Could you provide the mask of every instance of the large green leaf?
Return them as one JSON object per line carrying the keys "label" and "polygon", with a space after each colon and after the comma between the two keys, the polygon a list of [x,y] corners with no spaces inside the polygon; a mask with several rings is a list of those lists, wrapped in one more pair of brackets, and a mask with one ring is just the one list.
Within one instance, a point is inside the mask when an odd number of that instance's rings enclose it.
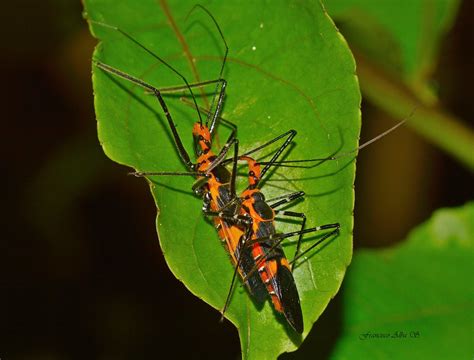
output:
{"label": "large green leaf", "polygon": [[[249,0],[237,3],[202,1],[217,19],[230,47],[229,58],[224,75],[229,84],[223,116],[237,124],[241,150],[250,149],[292,128],[299,132],[288,158],[299,159],[323,156],[356,148],[360,126],[360,96],[353,58],[346,44],[318,1],[310,1],[304,6],[298,1],[253,2]],[[302,305],[305,327],[304,335],[299,336],[289,329],[281,315],[276,314],[268,302],[258,310],[243,287],[236,290],[226,315],[239,329],[244,358],[274,358],[280,353],[296,349],[339,288],[352,255],[353,189],[355,165],[350,157],[308,169],[282,168],[274,172],[262,189],[268,197],[303,189],[307,194],[306,199],[291,210],[306,212],[309,226],[341,222],[341,234],[320,250],[309,255],[294,271]],[[157,222],[160,244],[170,269],[190,291],[217,309],[222,309],[233,272],[231,263],[211,223],[201,214],[201,200],[191,194],[192,177],[154,177],[150,185],[159,213]],[[217,78],[223,54],[223,46],[214,24],[204,12],[197,10],[185,19],[193,4],[190,0],[169,3],[150,0],[137,1],[85,0],[86,18],[119,26],[178,69],[191,81]],[[99,138],[105,152],[114,161],[144,171],[185,171],[175,149],[161,109],[155,99],[133,84],[113,77],[94,67],[93,78]],[[91,32],[101,41],[94,54],[95,58],[159,87],[182,84],[179,78],[152,57],[115,31],[91,23]],[[197,118],[195,112],[183,104],[178,97],[167,97],[166,101],[186,147],[191,151],[191,125]],[[278,222],[278,232],[298,229],[297,223]],[[229,130],[219,127],[219,139],[226,139]],[[308,236],[303,246],[307,248],[317,236]],[[284,247],[288,254],[294,253],[294,243]]]}
{"label": "large green leaf", "polygon": [[[472,278],[474,259],[474,202],[456,209],[443,209],[436,212],[431,219],[414,230],[409,236],[406,242],[395,248],[381,251],[373,250],[365,250],[357,252],[345,283],[343,333],[333,354],[335,359],[359,358],[384,359],[407,359],[411,358],[436,359],[457,359],[472,358],[474,347],[472,340],[474,321],[474,283]],[[387,334],[388,338],[379,337]]]}

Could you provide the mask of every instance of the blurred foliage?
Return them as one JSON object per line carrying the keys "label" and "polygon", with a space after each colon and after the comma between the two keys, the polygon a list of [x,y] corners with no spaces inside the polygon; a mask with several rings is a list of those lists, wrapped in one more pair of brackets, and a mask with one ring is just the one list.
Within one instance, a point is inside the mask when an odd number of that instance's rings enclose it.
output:
{"label": "blurred foliage", "polygon": [[337,20],[340,27],[350,44],[368,56],[374,62],[396,76],[401,76],[404,81],[412,87],[423,93],[430,91],[431,81],[430,79],[439,54],[440,40],[451,25],[459,5],[459,1],[455,0],[408,0],[379,2],[372,0],[327,0],[325,2],[332,17]]}
{"label": "blurred foliage", "polygon": [[343,327],[341,336],[336,345],[331,358],[336,359],[358,358],[387,359],[427,358],[436,359],[458,359],[469,358],[474,353],[474,345],[472,341],[474,318],[474,284],[472,277],[474,258],[474,201],[459,208],[437,210],[430,219],[413,230],[402,244],[383,250],[361,250],[356,253],[344,285],[345,290],[343,300]]}
{"label": "blurred foliage", "polygon": [[379,2],[372,0],[327,0],[325,4],[346,38],[355,54],[363,95],[373,103],[397,118],[404,118],[416,108],[414,116],[407,124],[422,136],[454,157],[470,169],[474,170],[474,158],[471,153],[474,146],[474,132],[459,119],[440,108],[437,96],[432,85],[432,75],[438,60],[441,39],[449,28],[459,7],[459,1],[435,0],[408,0]]}

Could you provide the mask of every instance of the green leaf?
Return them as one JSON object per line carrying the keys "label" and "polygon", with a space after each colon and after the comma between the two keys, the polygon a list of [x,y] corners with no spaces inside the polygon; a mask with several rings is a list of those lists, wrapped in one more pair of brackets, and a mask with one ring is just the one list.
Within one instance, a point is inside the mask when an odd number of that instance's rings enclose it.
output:
{"label": "green leaf", "polygon": [[[364,250],[356,252],[353,263],[346,279],[343,301],[344,313],[344,327],[342,336],[337,344],[333,355],[334,359],[360,358],[383,359],[406,359],[410,358],[437,359],[456,359],[471,358],[474,352],[472,340],[474,317],[474,284],[472,280],[474,253],[474,201],[460,208],[438,210],[432,218],[414,230],[402,245],[386,250]],[[389,338],[375,338],[376,334],[389,334]],[[407,338],[398,337],[396,332],[404,332]]]}
{"label": "green leaf", "polygon": [[459,5],[459,0],[407,0],[391,1],[359,0],[325,0],[329,13],[339,22],[344,34],[348,37],[350,43],[372,60],[402,76],[408,84],[417,87],[427,83],[436,63],[441,39],[452,23]]}
{"label": "green leaf", "polygon": [[[360,126],[360,96],[353,58],[347,46],[318,1],[310,1],[304,8],[298,1],[254,2],[249,0],[238,3],[202,1],[217,20],[230,47],[229,57],[224,74],[228,84],[223,117],[237,124],[241,151],[250,149],[292,128],[299,133],[287,159],[302,159],[356,149]],[[354,160],[349,157],[309,169],[281,168],[272,173],[262,190],[268,198],[302,189],[307,193],[306,199],[290,209],[307,213],[309,226],[340,222],[342,228],[340,235],[310,255],[294,271],[302,306],[305,328],[303,336],[297,336],[267,301],[262,310],[256,307],[243,287],[236,288],[226,316],[238,327],[244,358],[257,359],[274,358],[280,353],[296,349],[339,288],[352,254]],[[166,2],[153,0],[137,1],[85,0],[86,18],[117,26],[129,33],[184,74],[190,82],[213,79],[218,76],[223,54],[223,44],[211,19],[198,9],[185,19],[195,1]],[[233,267],[211,223],[201,212],[202,201],[191,194],[192,177],[154,177],[150,185],[159,213],[157,227],[161,247],[171,271],[193,293],[217,309],[223,308],[233,272]],[[93,80],[99,139],[106,154],[116,162],[144,171],[184,171],[160,107],[155,98],[144,94],[142,89],[93,67]],[[101,41],[93,57],[159,87],[183,84],[178,76],[117,32],[92,23],[91,32]],[[197,119],[196,113],[177,98],[168,96],[166,101],[186,147],[191,153],[191,126]],[[277,231],[284,232],[298,229],[298,222],[277,222]],[[306,237],[302,247],[309,247],[320,234]],[[228,130],[221,126],[218,131],[220,142],[228,137]],[[290,243],[284,248],[291,260],[295,243]],[[240,184],[245,184],[247,178],[241,177]],[[205,106],[205,99],[197,99]]]}

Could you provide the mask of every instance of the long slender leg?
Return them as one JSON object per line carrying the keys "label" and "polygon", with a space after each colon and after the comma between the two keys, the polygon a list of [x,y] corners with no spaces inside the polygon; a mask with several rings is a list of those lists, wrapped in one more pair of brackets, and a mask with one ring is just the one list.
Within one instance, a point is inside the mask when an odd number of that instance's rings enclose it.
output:
{"label": "long slender leg", "polygon": [[[282,138],[287,137],[284,143],[278,148],[276,152],[272,157],[271,161],[260,171],[260,175],[257,179],[255,176],[253,181],[249,183],[247,189],[251,188],[255,189],[261,181],[266,172],[277,158],[278,158],[287,146],[289,145],[296,134],[296,130],[290,130],[280,135],[266,143],[251,151],[252,152],[259,150]],[[258,162],[256,162],[251,158],[245,155],[251,152],[248,152],[243,155],[239,155],[239,159],[249,161],[255,162],[255,165],[258,165]],[[229,158],[221,162],[223,165],[229,161]]]}
{"label": "long slender leg", "polygon": [[[242,156],[247,156],[264,148],[269,146],[282,138],[287,137],[287,138],[274,155],[270,161],[264,163],[265,165],[261,172],[261,179],[272,165],[273,165],[284,150],[291,142],[296,135],[296,130],[290,130],[286,132],[253,149],[241,155]],[[220,121],[234,127],[237,127],[232,123],[219,116]],[[201,107],[197,107],[199,111],[209,115],[210,113],[209,111]],[[232,161],[232,159],[227,159],[222,162],[223,166],[224,165]],[[191,105],[186,99],[182,99],[187,105]]]}
{"label": "long slender leg", "polygon": [[[217,29],[225,47],[225,51],[219,73],[219,79],[216,83],[216,88],[215,92],[218,96],[214,95],[211,107],[212,111],[217,97],[217,103],[215,111],[208,114],[205,125],[209,127],[211,135],[214,133],[216,122],[219,116],[222,106],[225,93],[226,81],[222,77],[228,54],[229,49],[222,31],[217,21],[209,10],[208,10],[203,6],[198,4],[193,7],[189,13],[188,17],[197,7],[203,11],[211,18]],[[191,87],[186,78],[181,73],[168,63],[141,43],[131,35],[119,28],[99,21],[89,20],[94,24],[115,30],[127,38],[171,70],[183,80],[192,96],[196,111],[198,106]],[[201,125],[202,121],[201,115],[198,110],[198,112]]]}
{"label": "long slender leg", "polygon": [[[243,226],[246,230],[244,235],[240,238],[237,247],[237,261],[235,265],[230,287],[228,292],[226,298],[224,305],[221,311],[221,321],[223,321],[225,313],[228,307],[233,291],[238,271],[242,263],[243,257],[243,249],[247,240],[250,239],[252,231],[252,219],[247,216],[241,215],[228,215],[223,213],[219,211],[203,211],[205,215],[210,216],[215,216],[232,224],[233,225]],[[231,251],[233,249],[228,249]]]}
{"label": "long slender leg", "polygon": [[209,166],[206,171],[206,173],[210,173],[216,166],[221,165],[227,154],[227,153],[232,145],[233,143],[235,150],[235,154],[239,153],[238,152],[238,148],[239,140],[232,136],[236,135],[233,132],[229,138],[228,142],[223,146],[219,153]]}
{"label": "long slender leg", "polygon": [[290,263],[293,269],[293,265],[297,260],[305,255],[328,238],[339,233],[340,224],[328,224],[326,225],[322,225],[327,229],[334,229],[334,230],[327,234],[312,245],[307,249],[293,258],[293,259]]}
{"label": "long slender leg", "polygon": [[[200,113],[206,114],[207,118],[206,123],[212,136],[215,130],[216,125],[218,120],[222,121],[223,119],[219,116],[221,111],[225,94],[225,90],[228,82],[224,79],[220,78],[215,80],[211,80],[195,83],[190,83],[189,86],[177,86],[161,88],[157,89],[162,93],[174,93],[196,87],[201,87],[212,84],[217,84],[210,110],[201,111],[204,109],[198,106],[201,110]],[[212,110],[216,101],[217,97],[217,103],[216,108],[213,112]],[[191,107],[196,108],[196,106],[193,102]],[[147,93],[152,94],[151,91]]]}
{"label": "long slender leg", "polygon": [[[301,224],[300,230],[300,234],[299,234],[296,248],[294,258],[297,258],[299,254],[302,241],[303,235],[302,231],[305,229],[306,221],[307,219],[305,214],[301,212],[297,212],[287,211],[282,210],[276,212],[276,215],[288,216],[289,217],[294,217],[302,219]],[[292,271],[293,269],[294,263],[292,263],[291,268]]]}
{"label": "long slender leg", "polygon": [[277,160],[284,150],[291,142],[296,135],[297,134],[296,130],[289,130],[287,133],[288,137],[287,138],[277,151],[272,157],[270,161],[264,167],[261,171],[260,177],[260,181],[259,182],[261,181],[265,174],[273,164],[273,162]]}
{"label": "long slender leg", "polygon": [[[218,93],[217,100],[217,104],[215,109],[213,113],[212,110],[213,106],[214,107],[216,96],[216,94],[214,95],[213,100],[211,104],[210,110],[211,110],[206,120],[206,125],[207,127],[208,125],[211,136],[214,134],[215,128],[216,123],[222,108],[224,98],[225,94],[225,90],[227,85],[227,82],[223,79],[219,79],[221,80],[221,82],[217,84],[216,89],[216,93]],[[219,91],[219,84],[221,85],[221,87]],[[212,120],[211,121],[209,126],[209,120]],[[211,118],[211,114],[213,114],[212,119]]]}
{"label": "long slender leg", "polygon": [[[236,137],[237,126],[231,122],[223,119],[220,116],[219,119],[231,127],[232,129],[231,133],[228,138],[226,143],[216,158],[206,172],[208,173],[218,165],[222,164],[225,165],[224,158],[233,143],[238,148],[238,140],[234,137]],[[163,90],[173,92],[186,89],[186,86],[176,86],[162,89],[158,89],[161,93]],[[216,82],[226,81],[222,79],[218,79],[199,83],[190,84],[190,86],[202,86]],[[201,112],[205,111],[209,116],[210,112],[206,110],[199,106],[198,108]],[[186,100],[187,99],[182,98],[184,102],[188,105],[194,106]],[[157,173],[148,173],[148,175],[153,175]],[[234,164],[236,164],[235,155],[234,156]],[[237,151],[233,154],[237,154]],[[154,93],[153,91],[149,93]]]}
{"label": "long slender leg", "polygon": [[219,218],[228,222],[232,225],[243,226],[248,226],[252,221],[250,218],[243,215],[235,215],[231,213],[226,213],[222,211],[203,211],[204,215],[214,217],[219,217]]}
{"label": "long slender leg", "polygon": [[[225,146],[230,143],[231,140],[236,137],[237,127],[234,123],[231,122],[226,120],[219,116],[218,119],[223,123],[228,126],[232,129],[230,134],[225,145],[223,146]],[[205,114],[210,117],[211,112],[207,110],[200,106],[199,105],[198,109],[200,112]],[[194,107],[192,103],[187,100],[187,99],[182,97],[181,99],[185,104],[189,106]],[[234,161],[231,159],[227,159],[223,161],[222,160],[222,165],[226,165],[229,161]],[[235,160],[234,163],[235,165]]]}
{"label": "long slender leg", "polygon": [[[248,157],[247,155],[254,152],[264,148],[277,141],[282,138],[287,137],[283,144],[279,147],[268,163],[260,172],[260,176],[254,179],[253,184],[249,184],[247,189],[251,187],[254,188],[258,188],[258,186],[265,174],[268,170],[278,158],[296,135],[296,130],[290,130],[282,134],[262,145],[238,157],[241,159]],[[228,160],[226,160],[221,163],[223,164]]]}
{"label": "long slender leg", "polygon": [[[232,122],[223,118],[224,117],[219,116],[218,119],[221,122],[235,129],[237,128],[237,125],[236,125]],[[211,113],[210,111],[201,106],[197,106],[199,111],[207,116]],[[181,97],[180,100],[188,106],[193,107],[194,109],[194,107],[193,103],[188,100],[184,97]],[[218,81],[220,80],[215,80]]]}
{"label": "long slender leg", "polygon": [[[285,137],[287,137],[283,144],[278,148],[276,152],[268,162],[265,162],[265,165],[260,174],[260,179],[258,180],[256,186],[260,182],[265,174],[269,169],[277,160],[280,155],[291,142],[296,135],[297,134],[296,130],[290,130],[274,138],[254,149],[247,152],[241,155],[241,157],[245,157],[266,147]],[[226,145],[230,142],[228,141],[235,136],[236,129],[236,125],[226,120],[219,116],[220,121],[224,122],[233,127],[233,129],[231,134]],[[220,164],[225,165],[230,162],[235,160],[231,159],[226,159],[221,161],[220,160]],[[198,111],[203,111],[208,114],[210,113],[209,111],[202,108],[203,107],[198,107]],[[189,104],[187,101],[183,100],[185,103]]]}
{"label": "long slender leg", "polygon": [[[157,89],[163,94],[170,94],[183,91],[188,90],[188,86],[186,85],[177,85],[179,86],[175,86],[159,88]],[[199,88],[221,82],[224,80],[222,79],[212,79],[214,80],[209,80],[192,83],[189,83],[189,87],[194,88]],[[152,95],[154,93],[148,91],[145,93]],[[191,101],[192,106],[194,109],[194,105]]]}
{"label": "long slender leg", "polygon": [[[237,172],[237,166],[239,147],[239,140],[235,136],[235,131],[232,131],[231,135],[219,153],[214,160],[209,166],[206,171],[207,172],[193,171],[186,172],[160,171],[156,172],[152,171],[136,171],[129,174],[134,175],[137,177],[149,176],[168,175],[182,175],[207,176],[215,167],[221,165],[228,152],[232,145],[234,145],[233,169],[232,174],[231,187],[231,191],[232,195],[235,195],[235,179]],[[198,186],[193,186],[194,191]]]}
{"label": "long slender leg", "polygon": [[[297,191],[299,192],[295,192],[288,194],[282,195],[275,198],[269,199],[265,201],[268,203],[272,203],[274,204],[270,204],[270,207],[274,209],[280,206],[296,200],[301,198],[306,194],[302,191]],[[272,202],[277,201],[276,203]]]}
{"label": "long slender leg", "polygon": [[[193,92],[187,80],[181,73],[159,56],[145,46],[136,39],[131,35],[119,28],[115,26],[105,23],[89,19],[90,22],[100,26],[114,30],[118,32],[125,37],[134,43],[140,48],[146,52],[151,56],[156,59],[181,78],[186,85],[194,101],[196,110],[198,108],[196,100]],[[198,115],[202,125],[202,119],[200,114],[198,110]]]}
{"label": "long slender leg", "polygon": [[[296,231],[280,234],[276,234],[251,240],[250,239],[248,245],[265,241],[270,240],[279,240],[272,246],[271,250],[280,245],[284,239],[302,234],[304,234],[330,229],[335,229],[337,230],[341,227],[339,223],[334,223],[332,224],[327,224],[302,230]],[[311,246],[314,247],[314,245]]]}
{"label": "long slender leg", "polygon": [[[272,156],[271,160],[264,163],[266,164],[262,170],[258,182],[260,182],[263,177],[268,170],[275,162],[287,146],[291,143],[292,139],[296,136],[296,130],[290,130],[282,134],[256,148],[241,155],[243,157],[251,154],[264,148],[285,137],[288,137],[285,141],[278,149],[276,153]],[[235,125],[227,120],[226,120],[219,116],[220,121],[228,124],[233,127],[233,130],[229,138],[229,139],[233,137],[236,129]],[[207,110],[199,106],[198,110],[205,113],[209,115],[211,113]],[[231,159],[226,159],[221,162],[222,166],[233,160]],[[189,105],[191,104],[184,99],[182,101]]]}
{"label": "long slender leg", "polygon": [[[281,153],[289,144],[296,134],[296,130],[291,130],[279,135],[276,137],[257,147],[249,151],[244,153],[241,155],[242,157],[250,155],[268,146],[285,137],[287,137],[291,140],[285,140],[285,144],[279,148],[277,153],[273,156],[277,158]],[[227,164],[232,160],[230,159],[226,159],[223,163],[223,164]],[[264,174],[263,171],[262,169],[262,173]],[[267,166],[265,167],[269,167],[271,166]]]}
{"label": "long slender leg", "polygon": [[[301,198],[305,195],[303,191],[299,191],[287,195],[280,199],[275,203],[269,206],[273,209]],[[292,211],[287,211],[281,210],[276,212],[276,215],[280,215],[293,217],[297,217],[301,218],[301,226],[300,231],[303,231],[306,225],[306,214]],[[295,257],[297,257],[300,251],[301,245],[302,240],[303,242],[303,232],[298,237],[298,241],[296,245]],[[294,264],[291,264],[291,270],[293,271]]]}
{"label": "long slender leg", "polygon": [[[270,205],[273,209],[301,198],[304,196],[304,191],[299,191],[301,192],[296,192],[281,196],[273,200],[278,200],[277,202]],[[283,210],[274,212],[276,215],[280,215],[292,217],[297,217],[302,219],[300,231],[303,231],[305,227],[307,218],[304,213],[288,211],[281,211]],[[300,233],[298,239],[295,253],[294,257],[296,258],[299,254],[303,236],[303,233]],[[292,264],[291,270],[293,270],[294,263]],[[270,200],[267,202],[271,202]]]}
{"label": "long slender leg", "polygon": [[166,104],[159,91],[156,91],[155,94],[161,105],[167,119],[173,135],[176,145],[181,156],[183,162],[187,165],[190,170],[194,170],[194,164],[190,160],[189,156],[183,145],[171,116]]}
{"label": "long slender leg", "polygon": [[153,172],[148,172],[136,171],[134,172],[130,172],[129,175],[132,175],[137,177],[154,176],[202,176],[206,176],[206,173],[200,172],[192,172],[194,171],[186,172],[175,172],[171,171]]}
{"label": "long slender leg", "polygon": [[158,100],[167,119],[169,125],[172,132],[175,143],[182,161],[187,167],[190,171],[194,171],[194,165],[191,161],[189,155],[184,147],[168,109],[167,106],[158,89],[147,83],[139,79],[125,73],[117,69],[110,66],[99,61],[95,61],[95,64],[101,69],[107,72],[136,84],[148,90],[152,91]]}
{"label": "long slender leg", "polygon": [[[267,253],[271,254],[271,252],[281,244],[284,239],[290,237],[322,230],[330,229],[334,229],[334,230],[326,234],[311,246],[295,258],[289,263],[293,264],[297,260],[306,254],[314,248],[332,236],[338,234],[340,226],[337,222],[334,224],[328,224],[320,226],[302,230],[283,234],[277,234],[252,240],[247,241],[245,245],[250,246],[253,244],[265,241],[272,240],[277,240],[270,249],[267,250]],[[258,262],[252,270],[248,272],[243,280],[245,283],[248,279],[264,262],[268,260],[267,255],[258,260]]]}
{"label": "long slender leg", "polygon": [[238,271],[241,265],[243,260],[242,251],[245,245],[246,241],[250,238],[252,230],[252,226],[248,226],[245,234],[239,239],[239,243],[237,247],[239,249],[237,262],[235,266],[231,283],[224,305],[221,311],[221,322],[223,319],[226,311],[229,305],[233,291]]}
{"label": "long slender leg", "polygon": [[[270,205],[271,208],[275,209],[278,207],[294,201],[303,197],[306,194],[302,191],[298,191],[300,192],[296,192],[280,196],[276,198],[268,200],[267,202],[271,202],[277,200],[277,202]],[[276,211],[275,214],[278,215],[301,218],[302,220],[300,231],[303,231],[305,227],[307,218],[305,214],[300,212],[286,211]],[[303,233],[300,233],[298,238],[297,245],[294,257],[296,259],[299,255],[301,245],[303,236]],[[291,270],[293,270],[294,262],[292,264]]]}

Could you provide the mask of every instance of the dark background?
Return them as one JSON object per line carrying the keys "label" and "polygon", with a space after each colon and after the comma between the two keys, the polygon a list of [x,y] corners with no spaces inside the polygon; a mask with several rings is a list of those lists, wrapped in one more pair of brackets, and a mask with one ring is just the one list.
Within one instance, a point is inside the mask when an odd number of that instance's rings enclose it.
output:
{"label": "dark background", "polygon": [[[146,359],[166,356],[194,358],[239,358],[240,351],[237,332],[229,322],[219,323],[219,313],[189,293],[167,268],[158,245],[155,229],[155,208],[146,183],[126,176],[127,168],[117,165],[105,157],[97,140],[90,76],[91,56],[95,42],[81,17],[80,2],[61,0],[21,0],[11,8],[3,4],[2,35],[2,107],[5,111],[1,143],[3,195],[2,234],[0,253],[0,359]],[[387,246],[403,239],[411,228],[426,219],[436,208],[461,205],[472,197],[472,176],[456,162],[418,137],[406,127],[359,154],[358,164],[354,238],[356,248]],[[462,119],[473,119],[472,86],[474,82],[473,31],[474,2],[466,0],[462,5],[454,27],[445,38],[434,81],[439,90],[442,106]],[[340,329],[340,293],[330,305],[298,353],[287,357],[306,359],[328,355]],[[396,121],[365,102],[362,140],[369,139]]]}

